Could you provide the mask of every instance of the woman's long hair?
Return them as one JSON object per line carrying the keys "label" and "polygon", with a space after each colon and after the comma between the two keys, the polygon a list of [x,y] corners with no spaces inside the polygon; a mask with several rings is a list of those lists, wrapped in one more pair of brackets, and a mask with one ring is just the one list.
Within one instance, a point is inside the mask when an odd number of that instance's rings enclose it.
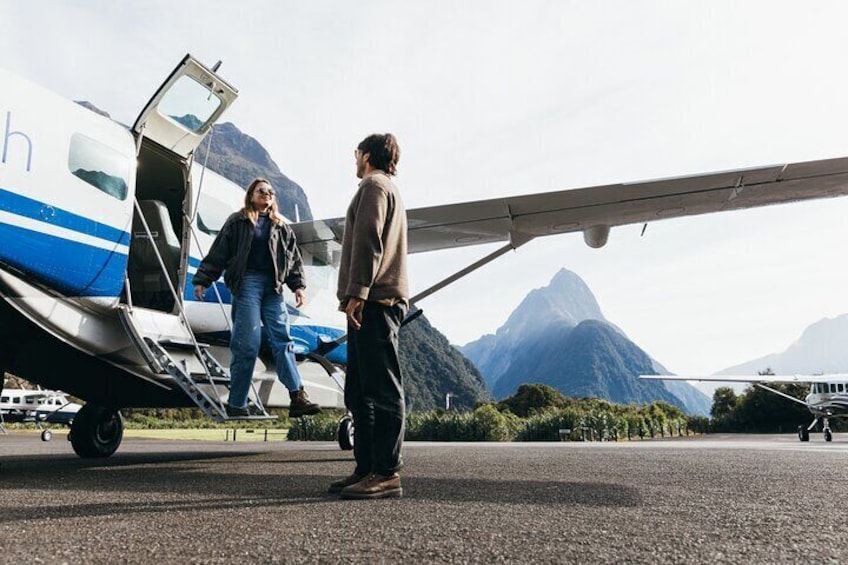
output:
{"label": "woman's long hair", "polygon": [[[256,178],[251,182],[246,191],[244,201],[244,205],[242,212],[254,225],[257,223],[259,212],[253,207],[252,199],[257,186],[262,183],[264,183],[273,188],[271,184],[267,179],[261,178]],[[276,190],[275,195],[273,200],[269,209],[269,217],[273,223],[281,225],[285,222],[279,212]]]}

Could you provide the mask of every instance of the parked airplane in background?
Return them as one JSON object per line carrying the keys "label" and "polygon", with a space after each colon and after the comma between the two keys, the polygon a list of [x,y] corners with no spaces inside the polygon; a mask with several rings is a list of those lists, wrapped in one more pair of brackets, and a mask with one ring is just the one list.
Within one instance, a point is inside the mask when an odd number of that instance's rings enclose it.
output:
{"label": "parked airplane in background", "polygon": [[[717,375],[709,377],[703,377],[659,375],[640,375],[640,378],[650,380],[675,380],[738,383],[748,383],[807,407],[815,417],[809,426],[799,426],[797,431],[800,442],[809,442],[809,433],[820,423],[825,441],[830,442],[833,438],[829,423],[830,418],[848,418],[848,374],[831,374],[829,375],[791,375],[731,376]],[[770,387],[763,383],[777,383],[810,384],[810,391],[803,401]]]}
{"label": "parked airplane in background", "polygon": [[[52,423],[70,425],[82,405],[69,401],[66,395],[60,391],[16,389],[3,389],[0,393],[0,430],[5,431],[3,427],[5,423],[36,423],[40,428],[40,423]],[[48,429],[43,429],[41,435],[42,441],[49,441],[52,437],[52,432]]]}
{"label": "parked airplane in background", "polygon": [[[202,302],[194,300],[190,279],[226,216],[241,205],[244,190],[194,163],[194,151],[238,93],[210,69],[186,55],[129,129],[7,72],[0,71],[0,279],[0,368],[32,382],[66,391],[87,401],[73,421],[70,437],[75,451],[83,457],[105,457],[117,450],[124,432],[119,409],[127,407],[197,406],[216,421],[226,420],[227,374],[230,294],[220,281],[211,287]],[[848,194],[848,157],[627,184],[620,184],[408,210],[409,250],[414,253],[502,241],[504,246],[412,298],[413,304],[496,258],[541,236],[581,231],[588,246],[603,247],[613,226],[691,215]],[[344,407],[340,387],[346,355],[344,318],[336,309],[335,286],[344,222],[343,218],[293,223],[305,260],[310,301],[302,310],[291,307],[293,336],[298,344],[304,383],[312,399],[325,406]],[[252,401],[265,418],[264,406],[287,405],[266,352],[257,363]],[[351,421],[342,419],[339,429],[340,444],[350,448]]]}

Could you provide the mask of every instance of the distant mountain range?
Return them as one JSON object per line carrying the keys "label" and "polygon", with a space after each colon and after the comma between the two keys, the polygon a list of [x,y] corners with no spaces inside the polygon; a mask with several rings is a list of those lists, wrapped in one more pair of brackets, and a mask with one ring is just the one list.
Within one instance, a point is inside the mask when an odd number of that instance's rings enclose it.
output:
{"label": "distant mountain range", "polygon": [[799,338],[783,352],[772,354],[721,370],[716,374],[723,375],[754,375],[769,368],[776,374],[806,374],[848,372],[848,313],[832,318],[825,318],[807,327]]}
{"label": "distant mountain range", "polygon": [[638,375],[652,373],[669,374],[663,367],[626,337],[623,331],[605,319],[592,292],[580,277],[563,268],[546,287],[531,291],[497,332],[483,337],[459,349],[476,364],[495,397],[500,399],[512,394],[521,383],[540,383],[549,385],[570,396],[603,398],[615,402],[640,404],[660,399],[694,414],[707,414],[711,406],[710,399],[686,382],[668,386],[661,381],[645,381],[638,379]]}

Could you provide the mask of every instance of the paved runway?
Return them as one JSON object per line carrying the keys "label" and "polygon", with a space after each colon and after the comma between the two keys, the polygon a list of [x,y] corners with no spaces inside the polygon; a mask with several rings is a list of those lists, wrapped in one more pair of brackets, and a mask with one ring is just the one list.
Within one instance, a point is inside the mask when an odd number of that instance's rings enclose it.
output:
{"label": "paved runway", "polygon": [[407,443],[403,500],[342,501],[324,493],[328,482],[353,470],[350,455],[327,443],[244,443],[126,440],[112,459],[96,461],[78,459],[64,439],[43,444],[33,434],[0,436],[0,560],[4,563],[176,563],[356,562],[761,563],[848,562],[848,538],[843,515],[848,472],[848,438],[839,436],[828,445],[816,435],[809,444],[800,444],[794,436],[729,436],[627,443],[495,444],[441,444]]}

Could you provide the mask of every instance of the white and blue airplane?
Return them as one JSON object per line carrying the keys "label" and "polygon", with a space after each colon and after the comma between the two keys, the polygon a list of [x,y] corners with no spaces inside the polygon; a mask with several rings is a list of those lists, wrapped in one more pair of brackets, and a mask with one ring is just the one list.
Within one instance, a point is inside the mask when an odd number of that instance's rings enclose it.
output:
{"label": "white and blue airplane", "polygon": [[[82,457],[108,457],[118,448],[124,431],[119,409],[130,407],[198,406],[213,419],[224,420],[228,378],[229,293],[220,281],[211,288],[202,302],[192,298],[191,277],[227,215],[242,205],[243,189],[194,163],[195,151],[211,128],[237,96],[237,91],[211,69],[186,55],[129,129],[6,71],[0,72],[0,368],[43,386],[64,390],[86,401],[74,419],[70,436],[75,451]],[[848,157],[641,182],[558,191],[408,210],[409,250],[413,253],[495,242],[504,246],[410,299],[415,303],[470,272],[540,236],[580,232],[590,247],[602,247],[613,226],[848,194]],[[336,310],[335,283],[344,223],[343,218],[293,223],[306,263],[310,302],[303,309],[292,308],[292,332],[300,347],[301,369],[309,396],[324,406],[343,408],[341,384],[346,359],[344,317]],[[264,416],[264,406],[286,406],[288,399],[274,376],[272,361],[264,353],[257,362],[251,399]],[[340,445],[350,448],[351,420],[343,418],[339,428]]]}
{"label": "white and blue airplane", "polygon": [[[70,401],[64,393],[60,391],[21,389],[1,389],[0,394],[0,431],[5,432],[5,423],[34,423],[40,427],[42,423],[71,425],[77,413],[81,409],[81,405]],[[48,429],[42,429],[41,438],[44,442],[52,440],[52,432]]]}

